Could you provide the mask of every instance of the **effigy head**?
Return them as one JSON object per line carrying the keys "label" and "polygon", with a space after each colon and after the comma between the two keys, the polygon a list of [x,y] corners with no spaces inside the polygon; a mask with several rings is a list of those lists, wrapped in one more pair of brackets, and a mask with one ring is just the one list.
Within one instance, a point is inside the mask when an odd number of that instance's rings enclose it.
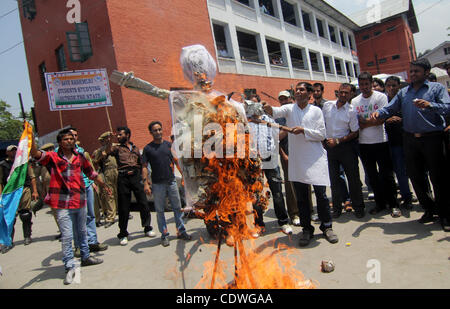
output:
{"label": "effigy head", "polygon": [[201,88],[206,90],[211,89],[212,82],[214,79],[217,71],[216,64],[214,59],[204,46],[200,45],[191,45],[183,48],[181,53],[180,60],[184,75],[186,79],[196,86],[200,86]]}

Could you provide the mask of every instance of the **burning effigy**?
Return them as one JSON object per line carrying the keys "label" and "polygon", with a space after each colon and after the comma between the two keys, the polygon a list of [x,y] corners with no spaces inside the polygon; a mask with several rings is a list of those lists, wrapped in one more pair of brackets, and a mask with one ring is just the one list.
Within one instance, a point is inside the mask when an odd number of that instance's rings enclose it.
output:
{"label": "burning effigy", "polygon": [[[219,288],[290,288],[315,287],[304,282],[302,274],[293,268],[293,263],[283,256],[280,261],[279,248],[267,256],[247,248],[243,243],[255,233],[254,216],[256,216],[255,207],[267,208],[269,200],[263,190],[264,179],[261,160],[254,148],[247,123],[245,105],[229,98],[225,95],[211,88],[216,72],[216,64],[209,52],[202,45],[194,45],[183,48],[180,59],[185,78],[193,84],[193,90],[170,91],[156,87],[148,82],[135,77],[133,72],[125,73],[114,71],[110,79],[117,84],[163,99],[169,99],[172,118],[174,141],[172,148],[181,168],[184,181],[187,208],[198,218],[203,219],[209,234],[218,241],[216,257],[211,270],[208,266],[205,271],[211,275],[209,287],[205,285],[208,275],[204,275],[198,287]],[[222,240],[234,248],[235,254],[233,283],[228,284],[223,281],[226,276],[219,264],[219,257]],[[291,279],[282,284],[279,278],[284,274]],[[262,263],[270,263],[270,267],[264,267],[262,272],[256,270],[261,268]]]}

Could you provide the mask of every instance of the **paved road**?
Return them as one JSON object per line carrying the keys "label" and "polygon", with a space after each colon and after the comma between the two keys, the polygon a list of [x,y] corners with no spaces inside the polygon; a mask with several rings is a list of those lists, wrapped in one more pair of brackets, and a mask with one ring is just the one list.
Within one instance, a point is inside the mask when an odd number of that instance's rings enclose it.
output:
{"label": "paved road", "polygon": [[[295,226],[293,236],[289,237],[280,232],[272,208],[264,215],[267,226],[267,233],[256,241],[256,245],[259,249],[270,250],[281,242],[295,249],[291,258],[297,261],[295,268],[301,271],[305,276],[317,282],[320,288],[330,289],[341,288],[450,288],[450,234],[443,232],[438,223],[421,224],[417,222],[423,212],[416,204],[414,210],[405,216],[395,219],[386,212],[376,216],[368,215],[362,219],[356,219],[352,214],[346,213],[334,222],[334,229],[340,238],[338,244],[330,244],[321,236],[317,224],[315,238],[308,247],[300,249],[297,245],[300,228]],[[40,211],[33,221],[33,243],[27,247],[23,245],[20,220],[16,225],[16,247],[6,254],[0,254],[0,264],[3,274],[0,278],[0,288],[31,288],[35,289],[48,288],[86,289],[93,288],[160,288],[169,289],[194,288],[200,280],[204,269],[204,263],[213,260],[217,246],[211,242],[201,220],[190,219],[187,223],[188,232],[192,234],[194,241],[186,242],[175,239],[175,227],[172,213],[165,213],[169,223],[169,231],[172,235],[170,246],[165,248],[160,245],[159,236],[153,239],[144,237],[141,227],[138,213],[133,213],[134,217],[129,223],[130,241],[126,247],[119,246],[116,236],[118,229],[117,224],[107,229],[102,227],[98,228],[99,240],[110,245],[108,250],[95,255],[104,259],[104,264],[82,268],[81,283],[63,286],[64,270],[62,263],[61,244],[55,240],[56,226],[48,208]],[[320,262],[325,259],[332,259],[337,266],[333,273],[320,273]],[[233,249],[222,245],[221,259],[228,262],[233,268]],[[367,273],[375,274],[379,270],[379,283],[367,281]],[[152,223],[156,228],[156,215],[152,212]]]}

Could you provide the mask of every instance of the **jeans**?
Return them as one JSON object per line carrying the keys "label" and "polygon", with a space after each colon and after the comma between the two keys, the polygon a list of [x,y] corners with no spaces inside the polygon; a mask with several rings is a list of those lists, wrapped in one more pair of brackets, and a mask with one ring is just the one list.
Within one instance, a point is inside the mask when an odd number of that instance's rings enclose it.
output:
{"label": "jeans", "polygon": [[157,213],[157,218],[158,228],[161,233],[161,238],[169,237],[164,211],[167,196],[169,200],[174,214],[177,231],[181,234],[186,232],[186,230],[182,218],[183,214],[181,210],[181,204],[180,197],[176,180],[173,180],[166,183],[152,183],[152,192],[154,199],[155,209]]}
{"label": "jeans", "polygon": [[346,189],[345,192],[342,188],[342,176],[345,172],[346,177],[347,176],[353,209],[362,211],[365,207],[363,197],[358,164],[358,158],[357,154],[354,150],[353,142],[341,144],[327,150],[328,165],[331,184],[333,207],[336,211],[342,209],[342,203],[348,200],[347,199],[349,194]]}
{"label": "jeans", "polygon": [[[299,182],[293,182],[296,193],[297,199],[297,204],[299,209],[300,219],[300,223],[304,230],[308,229],[312,231],[315,229],[311,224],[311,213],[309,205],[308,190],[309,185]],[[321,222],[320,228],[323,232],[328,228],[332,228],[332,221],[330,209],[329,205],[329,201],[326,195],[326,186],[319,186],[313,185],[315,195],[316,195],[317,206],[317,210],[319,218]]]}
{"label": "jeans", "polygon": [[389,146],[387,142],[382,143],[370,144],[360,144],[360,154],[363,165],[365,169],[375,196],[375,201],[378,208],[385,208],[387,203],[391,209],[399,207],[396,197],[397,194],[393,172],[392,160],[390,156]]}
{"label": "jeans", "polygon": [[390,147],[393,164],[394,171],[396,175],[398,182],[402,199],[405,201],[412,201],[412,193],[410,189],[406,169],[404,153],[402,145],[391,145]]}
{"label": "jeans", "polygon": [[345,173],[344,168],[341,163],[341,165],[339,167],[339,181],[340,193],[342,194],[342,198],[344,202],[349,201],[350,199],[347,181]]}
{"label": "jeans", "polygon": [[[94,193],[93,186],[91,185],[86,188],[86,193],[87,207],[84,208],[86,212],[86,221],[88,240],[88,245],[98,244],[97,234],[96,229],[96,221],[94,205]],[[74,239],[75,247],[80,248],[79,235],[74,227]]]}
{"label": "jeans", "polygon": [[273,169],[263,169],[264,173],[268,181],[269,187],[271,191],[273,199],[273,203],[276,216],[277,217],[279,226],[283,226],[289,222],[288,216],[286,210],[285,202],[282,191],[282,180],[280,174],[280,170],[278,166],[277,168]]}
{"label": "jeans", "polygon": [[87,233],[86,218],[87,214],[86,207],[78,209],[56,209],[55,214],[62,235],[61,240],[63,256],[62,260],[66,269],[66,270],[76,267],[75,262],[74,253],[72,247],[72,240],[76,232],[77,233],[81,254],[82,261],[88,259],[90,255],[87,238]]}
{"label": "jeans", "polygon": [[119,174],[118,181],[118,202],[119,224],[120,233],[116,236],[120,239],[128,236],[128,232],[127,230],[130,210],[131,198],[131,192],[134,193],[140,212],[141,224],[145,233],[152,230],[151,224],[151,216],[148,203],[141,180],[141,176],[140,172],[136,172],[131,175],[123,175]]}

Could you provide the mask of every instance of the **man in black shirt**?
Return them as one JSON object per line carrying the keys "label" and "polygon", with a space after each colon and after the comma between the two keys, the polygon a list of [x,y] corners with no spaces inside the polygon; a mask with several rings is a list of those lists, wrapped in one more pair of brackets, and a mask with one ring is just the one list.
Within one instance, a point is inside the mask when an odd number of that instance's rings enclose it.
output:
{"label": "man in black shirt", "polygon": [[[175,159],[172,154],[171,149],[172,144],[170,142],[163,140],[162,133],[162,124],[158,121],[154,121],[149,124],[148,128],[150,133],[153,137],[153,141],[145,146],[143,152],[143,162],[142,173],[144,184],[144,191],[149,195],[153,193],[159,231],[161,232],[161,244],[165,247],[169,245],[169,234],[165,218],[164,210],[167,196],[169,200],[174,214],[177,231],[177,238],[185,240],[190,240],[191,236],[187,234],[182,218],[181,203],[177,184],[174,173],[174,165],[177,164]],[[148,175],[147,164],[150,164],[151,170],[151,190]]]}

